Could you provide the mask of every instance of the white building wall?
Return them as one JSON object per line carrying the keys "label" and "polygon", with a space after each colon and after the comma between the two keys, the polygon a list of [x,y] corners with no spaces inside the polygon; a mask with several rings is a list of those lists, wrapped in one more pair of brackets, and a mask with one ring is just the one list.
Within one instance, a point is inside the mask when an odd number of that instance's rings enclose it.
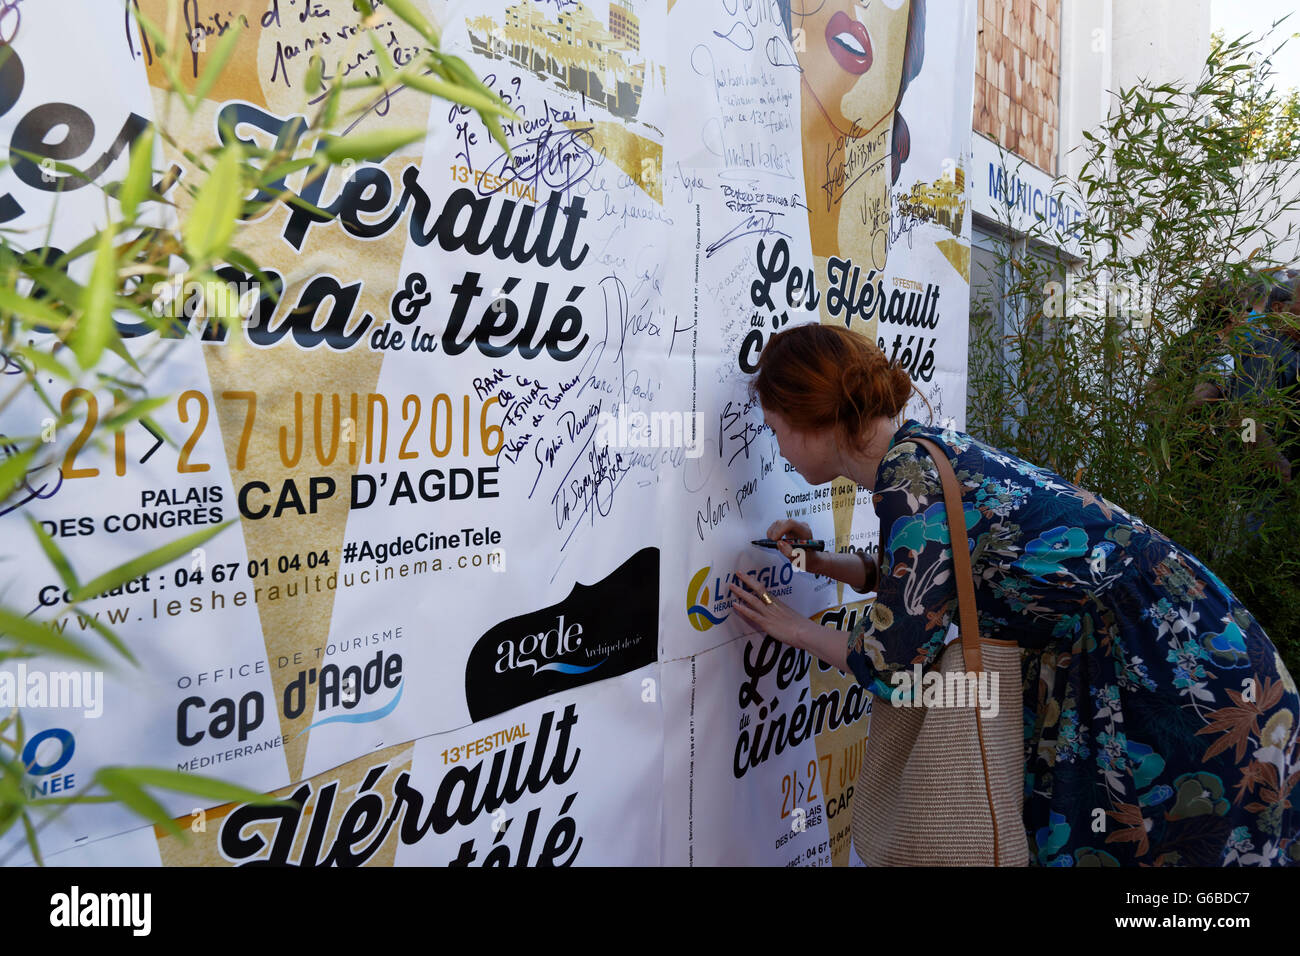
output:
{"label": "white building wall", "polygon": [[1082,166],[1082,132],[1099,126],[1109,112],[1113,91],[1147,80],[1157,84],[1172,81],[1195,81],[1210,50],[1210,0],[1062,0],[1061,171],[1068,176],[1077,176]]}
{"label": "white building wall", "polygon": [[[1210,49],[1211,0],[1062,0],[1061,168],[1062,175],[1077,177],[1082,167],[1085,141],[1081,133],[1102,124],[1109,110],[1113,91],[1145,80],[1155,84],[1172,81],[1191,83],[1198,78]],[[1291,235],[1278,254],[1300,265],[1300,209],[1274,218],[1265,231],[1277,239]],[[1235,255],[1243,258],[1267,238],[1259,233],[1242,242]],[[1292,190],[1300,190],[1299,175]]]}

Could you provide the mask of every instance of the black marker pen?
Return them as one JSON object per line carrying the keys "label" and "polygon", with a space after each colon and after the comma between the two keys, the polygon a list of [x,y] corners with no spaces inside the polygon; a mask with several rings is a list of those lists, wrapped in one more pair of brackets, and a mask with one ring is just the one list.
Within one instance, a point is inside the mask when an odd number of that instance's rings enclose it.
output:
{"label": "black marker pen", "polygon": [[[782,539],[793,548],[799,548],[810,551],[825,551],[825,542],[819,539],[801,540]],[[753,545],[766,548],[779,550],[779,542],[768,538],[752,540]]]}

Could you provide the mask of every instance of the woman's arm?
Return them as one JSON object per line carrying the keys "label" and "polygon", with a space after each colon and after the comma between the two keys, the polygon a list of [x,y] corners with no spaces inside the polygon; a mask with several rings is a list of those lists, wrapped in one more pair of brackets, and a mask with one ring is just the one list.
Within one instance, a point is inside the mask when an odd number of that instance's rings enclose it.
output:
{"label": "woman's arm", "polygon": [[851,673],[847,660],[848,648],[843,631],[827,625],[820,625],[805,619],[801,627],[793,636],[790,643],[835,667],[845,674]]}
{"label": "woman's arm", "polygon": [[[734,582],[728,586],[738,600],[734,607],[746,621],[784,643],[805,650],[844,673],[851,673],[847,660],[848,652],[845,633],[833,627],[817,624],[779,602],[768,605],[760,604],[758,596],[764,589],[757,579],[739,570],[736,576],[747,584],[748,591]],[[809,556],[816,555],[816,564],[808,572],[839,580],[863,594],[875,589],[879,570],[875,558],[864,552],[833,553],[809,552]]]}
{"label": "woman's arm", "polygon": [[863,552],[826,553],[820,554],[817,567],[808,569],[813,573],[843,582],[859,593],[868,593],[875,590],[878,577],[878,566],[873,556]]}

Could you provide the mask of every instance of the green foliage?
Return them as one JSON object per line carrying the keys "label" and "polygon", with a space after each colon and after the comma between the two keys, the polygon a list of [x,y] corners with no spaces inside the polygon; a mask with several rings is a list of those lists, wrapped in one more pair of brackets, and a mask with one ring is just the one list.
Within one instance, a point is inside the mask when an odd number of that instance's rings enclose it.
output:
{"label": "green foliage", "polygon": [[[1222,56],[1226,65],[1234,66],[1234,71],[1228,75],[1239,98],[1235,113],[1251,144],[1250,157],[1256,160],[1300,160],[1300,90],[1278,91],[1271,82],[1273,61],[1289,41],[1300,38],[1300,33],[1293,34],[1271,51],[1263,39],[1257,43],[1243,43],[1241,38],[1231,47],[1220,30],[1211,36],[1212,56]],[[1290,14],[1273,24],[1274,28],[1290,18]],[[1296,56],[1294,49],[1289,55]]]}
{"label": "green foliage", "polygon": [[[0,398],[0,413],[22,396],[35,395],[54,419],[37,434],[0,437],[0,510],[20,510],[37,475],[59,468],[81,429],[82,413],[75,402],[54,402],[40,382],[45,375],[88,393],[111,388],[116,402],[96,417],[88,442],[103,450],[103,440],[139,418],[175,448],[176,442],[148,415],[173,397],[149,394],[147,371],[126,348],[113,320],[140,322],[161,333],[177,320],[155,310],[158,283],[206,290],[196,319],[232,327],[241,320],[215,270],[227,262],[263,279],[251,257],[238,248],[243,224],[281,201],[310,206],[280,184],[291,174],[306,169],[307,185],[342,161],[380,160],[397,148],[422,138],[425,130],[388,130],[337,137],[331,132],[365,115],[373,101],[345,110],[342,91],[362,89],[381,97],[404,87],[474,109],[498,143],[508,151],[499,120],[520,118],[458,58],[442,52],[438,34],[410,1],[387,0],[381,16],[366,0],[357,0],[356,44],[372,43],[379,74],[325,83],[321,60],[314,56],[307,82],[313,93],[324,90],[319,109],[299,140],[288,136],[276,150],[247,147],[226,136],[227,146],[200,149],[173,136],[171,101],[179,101],[191,118],[230,62],[242,33],[234,26],[214,40],[195,83],[182,82],[182,63],[192,52],[127,4],[169,83],[169,107],[131,146],[125,178],[90,184],[103,193],[106,225],[51,263],[32,254],[43,240],[11,229],[0,230],[0,360],[8,389]],[[209,802],[279,802],[210,777],[148,767],[103,767],[77,795],[35,799],[21,754],[27,741],[20,709],[0,715],[0,837],[20,824],[34,858],[41,863],[38,832],[67,807],[82,802],[116,802],[176,834],[186,836],[147,788],[190,794]],[[100,667],[137,664],[126,641],[81,604],[116,586],[184,556],[234,521],[200,530],[82,581],[57,542],[29,517],[33,538],[71,596],[58,615],[78,614],[115,654],[111,657],[14,607],[0,605],[0,663],[51,654]],[[392,14],[416,29],[426,46],[399,69],[371,29]],[[151,164],[158,138],[199,168],[197,181],[173,182]],[[188,214],[177,227],[156,224],[176,220],[174,202],[165,196],[175,185],[194,198]],[[23,154],[65,176],[89,178],[71,165]],[[143,355],[170,349],[176,342],[155,335]],[[13,51],[4,45],[0,62]],[[89,274],[84,285],[73,276]]]}
{"label": "green foliage", "polygon": [[[1277,271],[1295,256],[1296,234],[1270,235],[1259,230],[1300,207],[1300,153],[1296,151],[1295,98],[1273,95],[1266,37],[1216,41],[1196,82],[1141,85],[1117,92],[1108,120],[1086,135],[1081,175],[1064,189],[1076,193],[1087,212],[1077,235],[1079,260],[1046,246],[1030,256],[1045,228],[1016,237],[1009,219],[1002,227],[1010,240],[997,261],[1001,284],[972,306],[969,430],[982,440],[1050,469],[1123,507],[1198,556],[1256,616],[1294,674],[1300,673],[1300,460],[1295,480],[1285,481],[1278,446],[1300,426],[1300,397],[1270,381],[1239,397],[1215,396],[1213,363],[1227,353],[1240,369],[1260,348],[1245,332],[1250,283]],[[1272,333],[1285,336],[1295,316],[1274,316]]]}

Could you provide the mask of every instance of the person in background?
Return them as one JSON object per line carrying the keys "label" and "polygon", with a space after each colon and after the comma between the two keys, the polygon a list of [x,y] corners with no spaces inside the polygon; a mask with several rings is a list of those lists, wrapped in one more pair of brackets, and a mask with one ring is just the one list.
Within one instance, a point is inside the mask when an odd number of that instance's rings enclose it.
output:
{"label": "person in background", "polygon": [[1293,476],[1296,466],[1300,464],[1300,319],[1300,274],[1289,270],[1275,286],[1269,301],[1268,319],[1270,331],[1281,343],[1277,351],[1276,382],[1282,401],[1286,403],[1288,414],[1277,436],[1278,450],[1289,463]]}
{"label": "person in background", "polygon": [[[1195,314],[1190,328],[1167,344],[1143,390],[1149,421],[1170,424],[1177,430],[1195,428],[1199,436],[1190,450],[1201,474],[1211,475],[1225,456],[1235,457],[1243,447],[1240,420],[1229,420],[1221,403],[1226,396],[1246,393],[1246,382],[1235,377],[1237,366],[1231,354],[1225,354],[1225,346],[1233,347],[1233,336],[1252,335],[1245,323],[1248,316],[1261,314],[1255,308],[1267,303],[1268,289],[1257,276],[1245,281],[1228,277],[1206,279],[1195,298]],[[1250,474],[1250,503],[1234,502],[1227,507],[1253,509],[1255,498],[1275,496],[1290,463],[1272,455],[1273,471]],[[1266,429],[1255,434],[1262,450],[1274,449],[1272,440]],[[1212,552],[1206,556],[1214,560],[1223,556]]]}
{"label": "person in background", "polygon": [[1241,296],[1229,281],[1222,279],[1206,279],[1196,297],[1196,311],[1191,328],[1176,337],[1163,348],[1152,375],[1144,387],[1148,398],[1172,399],[1182,402],[1183,395],[1166,395],[1170,388],[1176,388],[1183,379],[1195,375],[1200,366],[1204,364],[1207,346],[1244,306]]}
{"label": "person in background", "polygon": [[[1285,285],[1265,276],[1256,276],[1248,286],[1245,304],[1249,310],[1244,314],[1230,315],[1215,332],[1220,349],[1200,370],[1207,378],[1196,385],[1190,407],[1230,398],[1242,402],[1266,399],[1265,391],[1278,384],[1288,368],[1295,364],[1298,356],[1288,337],[1279,334],[1268,320],[1275,302],[1289,301],[1292,291]],[[1254,488],[1271,499],[1275,499],[1279,488],[1278,481],[1291,482],[1293,475],[1292,462],[1265,427],[1255,426],[1255,441],[1276,474],[1276,479],[1263,474],[1252,482]],[[1231,427],[1244,432],[1241,421],[1234,421]]]}
{"label": "person in background", "polygon": [[1300,321],[1295,320],[1300,316],[1300,273],[1295,270],[1288,270],[1274,286],[1268,302],[1268,318],[1274,331],[1284,336],[1295,344],[1300,345]]}

